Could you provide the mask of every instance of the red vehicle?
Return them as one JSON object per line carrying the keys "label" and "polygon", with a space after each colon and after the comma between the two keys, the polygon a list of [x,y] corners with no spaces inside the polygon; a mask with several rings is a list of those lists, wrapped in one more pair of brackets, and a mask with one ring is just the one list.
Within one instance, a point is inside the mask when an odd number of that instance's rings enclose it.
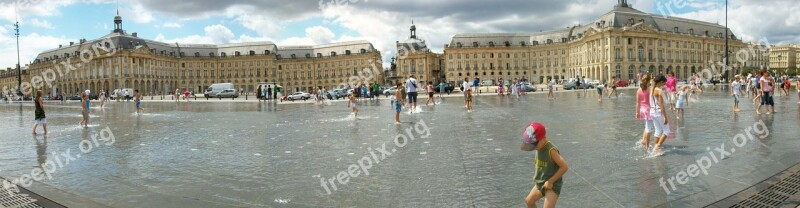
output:
{"label": "red vehicle", "polygon": [[617,86],[618,87],[627,87],[629,86],[629,82],[625,80],[619,80],[619,82],[618,80],[616,84]]}

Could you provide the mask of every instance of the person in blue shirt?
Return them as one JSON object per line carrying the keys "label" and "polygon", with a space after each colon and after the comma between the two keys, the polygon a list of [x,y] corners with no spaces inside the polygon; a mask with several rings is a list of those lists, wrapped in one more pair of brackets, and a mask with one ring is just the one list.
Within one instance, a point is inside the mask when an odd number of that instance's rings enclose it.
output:
{"label": "person in blue shirt", "polygon": [[445,85],[443,81],[440,81],[439,86],[440,91],[439,93],[439,97],[442,97],[445,90]]}
{"label": "person in blue shirt", "polygon": [[473,81],[473,93],[478,92],[480,91],[478,91],[479,83],[479,79],[477,76]]}

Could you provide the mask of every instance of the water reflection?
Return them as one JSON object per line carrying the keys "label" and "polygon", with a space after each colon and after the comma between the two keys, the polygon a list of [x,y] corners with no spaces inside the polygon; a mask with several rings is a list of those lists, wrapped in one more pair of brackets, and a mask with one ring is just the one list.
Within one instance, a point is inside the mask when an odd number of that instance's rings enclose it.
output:
{"label": "water reflection", "polygon": [[47,141],[48,137],[47,135],[43,135],[42,140],[37,139],[37,135],[33,135],[33,138],[35,142],[37,155],[37,161],[39,166],[41,167],[47,160]]}

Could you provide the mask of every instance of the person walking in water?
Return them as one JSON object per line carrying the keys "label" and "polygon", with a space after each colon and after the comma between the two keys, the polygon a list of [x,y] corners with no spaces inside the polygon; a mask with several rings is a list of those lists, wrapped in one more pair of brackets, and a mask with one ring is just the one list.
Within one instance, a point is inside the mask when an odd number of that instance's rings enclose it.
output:
{"label": "person walking in water", "polygon": [[545,127],[541,123],[533,122],[526,126],[523,132],[523,141],[519,148],[523,151],[532,151],[536,150],[535,161],[535,174],[533,180],[534,186],[524,200],[528,207],[536,207],[536,202],[544,198],[543,206],[547,208],[552,208],[556,207],[559,196],[562,189],[563,180],[562,176],[567,172],[569,168],[564,158],[561,156],[560,151],[550,140],[547,136]]}
{"label": "person walking in water", "polygon": [[411,106],[410,112],[412,113],[416,110],[417,98],[417,81],[414,76],[415,75],[410,75],[408,81],[407,79],[406,87],[408,95],[408,99]]}
{"label": "person walking in water", "polygon": [[105,107],[104,106],[106,98],[105,99],[106,95],[106,94],[104,90],[99,94],[98,100],[99,98],[100,102],[100,107],[101,109]]}
{"label": "person walking in water", "polygon": [[649,89],[648,91],[650,78],[646,75],[644,75],[639,83],[639,88],[637,92],[636,111],[635,119],[645,122],[645,127],[643,137],[640,141],[645,150],[649,149],[650,133],[653,128],[653,124],[649,112],[650,108]]}
{"label": "person walking in water", "polygon": [[38,90],[36,94],[35,105],[35,123],[33,127],[33,134],[36,135],[36,131],[37,127],[41,124],[44,132],[44,135],[47,135],[47,130],[45,110],[42,97],[42,91]]}
{"label": "person walking in water", "polygon": [[684,115],[684,110],[688,107],[688,103],[687,94],[689,90],[689,86],[684,85],[681,88],[678,92],[678,94],[676,104],[676,109],[677,119],[681,119]]}
{"label": "person walking in water", "polygon": [[731,95],[734,99],[733,110],[734,112],[738,112],[739,110],[739,102],[741,87],[741,82],[740,84],[741,77],[738,75],[736,75],[733,82],[731,83],[731,87],[730,92],[731,90]]}
{"label": "person walking in water", "polygon": [[178,88],[177,87],[174,93],[174,95],[176,103],[179,102],[180,98],[180,92]]}
{"label": "person walking in water", "polygon": [[760,107],[763,105],[767,111],[766,114],[774,113],[774,103],[772,95],[773,95],[773,79],[767,70],[762,71],[762,76],[760,81],[761,89],[761,102],[758,106],[756,112],[758,114],[760,114]]}
{"label": "person walking in water", "polygon": [[554,82],[553,80],[550,80],[547,85],[548,89],[548,98],[551,99],[555,99],[553,92],[553,88]]}
{"label": "person walking in water", "polygon": [[654,81],[654,84],[651,90],[650,97],[650,110],[649,112],[654,129],[654,144],[653,155],[660,155],[663,153],[661,148],[666,138],[670,132],[666,110],[664,107],[663,91],[660,89],[666,84],[666,78],[662,75],[657,75]]}
{"label": "person walking in water", "polygon": [[88,128],[89,121],[90,117],[89,118],[90,108],[90,100],[87,94],[82,94],[81,102],[82,114],[82,119],[80,123],[80,125],[84,127],[84,128]]}
{"label": "person walking in water", "polygon": [[352,110],[351,112],[354,114],[354,118],[357,118],[358,111],[359,111],[356,104],[357,102],[356,96],[355,94],[351,94],[351,96],[349,100],[348,105]]}
{"label": "person walking in water", "polygon": [[137,88],[134,92],[134,101],[136,109],[136,113],[139,114],[141,110],[142,112],[143,110],[143,108],[141,108],[141,102],[142,98],[141,94]]}
{"label": "person walking in water", "polygon": [[436,105],[436,103],[434,99],[434,91],[433,82],[430,82],[426,87],[427,95],[428,93],[428,98],[426,101],[426,106],[430,105],[429,104],[429,103],[433,103],[433,105]]}
{"label": "person walking in water", "polygon": [[398,89],[402,88],[402,84],[398,82],[395,88],[399,90],[396,90],[393,98],[391,98],[392,103],[391,101],[393,107],[395,111],[395,125],[399,125],[400,123],[400,119],[399,117],[402,110],[404,96],[402,94],[401,90]]}

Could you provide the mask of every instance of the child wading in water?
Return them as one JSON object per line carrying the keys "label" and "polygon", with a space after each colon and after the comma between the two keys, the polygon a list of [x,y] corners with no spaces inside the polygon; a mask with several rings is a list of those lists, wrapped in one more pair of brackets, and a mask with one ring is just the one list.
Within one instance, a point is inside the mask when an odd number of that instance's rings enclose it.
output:
{"label": "child wading in water", "polygon": [[733,82],[731,84],[731,94],[734,98],[734,100],[733,111],[736,112],[740,111],[739,108],[739,96],[741,88],[740,78],[742,78],[738,75],[736,75]]}
{"label": "child wading in water", "polygon": [[681,119],[684,115],[684,109],[688,107],[687,92],[690,88],[687,86],[683,86],[678,92],[678,96],[675,106],[676,104],[677,115],[677,119]]}
{"label": "child wading in water", "polygon": [[[392,106],[395,111],[395,123],[396,125],[400,124],[400,120],[399,117],[401,110],[402,112],[403,100],[404,98],[400,90],[396,90],[394,97],[392,99]],[[399,82],[397,85],[397,89],[401,89],[401,85]]]}
{"label": "child wading in water", "polygon": [[523,142],[520,147],[522,151],[531,151],[536,150],[535,163],[536,172],[534,178],[535,185],[526,197],[525,202],[528,207],[536,207],[536,203],[539,199],[544,198],[544,208],[556,207],[558,199],[563,182],[562,177],[568,170],[568,166],[564,159],[556,146],[549,142],[546,136],[546,130],[544,126],[537,122],[533,122],[527,125],[523,133]]}
{"label": "child wading in water", "polygon": [[142,98],[141,99],[141,94],[138,89],[134,91],[134,100],[136,108],[136,112],[137,114],[141,112],[139,111],[143,111],[143,108],[140,107],[141,102]]}
{"label": "child wading in water", "polygon": [[472,93],[472,88],[466,88],[466,97],[465,99],[467,107],[467,111],[469,112],[473,112],[472,103],[472,101],[473,97],[471,93]]}
{"label": "child wading in water", "polygon": [[352,93],[348,103],[349,107],[352,108],[352,112],[354,115],[354,117],[357,117],[358,111],[358,109],[356,103],[356,95]]}
{"label": "child wading in water", "polygon": [[33,134],[36,135],[36,130],[39,124],[41,124],[43,128],[45,136],[46,134],[47,136],[47,131],[46,118],[43,101],[42,96],[42,91],[37,91],[35,103],[35,123],[33,127]]}
{"label": "child wading in water", "polygon": [[82,112],[82,119],[80,123],[80,125],[86,128],[88,128],[89,119],[90,119],[89,115],[90,111],[90,101],[88,95],[84,93],[85,94],[82,94],[81,104]]}
{"label": "child wading in water", "polygon": [[645,121],[645,127],[643,137],[640,141],[641,145],[647,150],[649,147],[650,136],[650,132],[652,128],[652,123],[649,111],[650,107],[649,90],[648,92],[649,83],[650,79],[648,75],[644,75],[639,83],[640,87],[637,92],[636,112],[635,116],[637,120]]}
{"label": "child wading in water", "polygon": [[668,134],[670,133],[666,111],[664,108],[664,100],[662,96],[663,92],[661,89],[666,83],[666,79],[663,75],[659,75],[654,79],[654,84],[651,90],[650,103],[650,114],[652,125],[654,128],[654,141],[655,145],[653,151],[654,155],[658,155],[662,153],[661,147]]}

